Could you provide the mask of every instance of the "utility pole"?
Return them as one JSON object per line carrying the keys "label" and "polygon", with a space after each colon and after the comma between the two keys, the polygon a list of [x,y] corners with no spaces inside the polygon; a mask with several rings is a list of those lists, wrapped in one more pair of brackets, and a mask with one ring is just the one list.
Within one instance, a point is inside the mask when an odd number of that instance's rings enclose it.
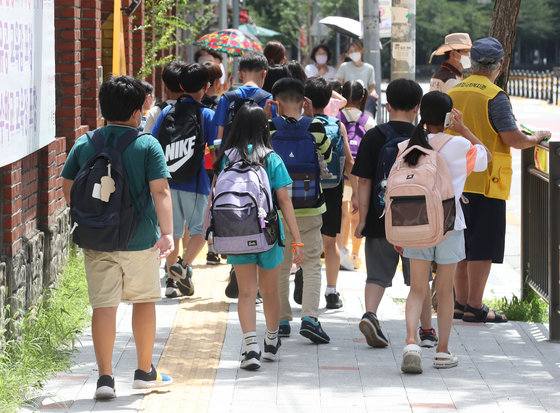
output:
{"label": "utility pole", "polygon": [[[379,4],[378,0],[363,0],[363,18],[362,22],[364,49],[364,61],[372,65],[375,71],[375,87],[377,94],[381,97],[381,67],[380,46],[379,27],[380,23]],[[381,99],[380,97],[377,102],[378,108],[377,113],[380,114]]]}
{"label": "utility pole", "polygon": [[[219,28],[220,30],[227,29],[228,27],[227,16],[228,16],[227,9],[227,0],[219,0]],[[223,53],[222,52],[223,64],[223,65],[227,73],[228,67],[228,58],[227,54]]]}
{"label": "utility pole", "polygon": [[400,78],[415,80],[415,59],[416,49],[415,45],[416,39],[416,0],[392,0],[392,38],[391,81]]}

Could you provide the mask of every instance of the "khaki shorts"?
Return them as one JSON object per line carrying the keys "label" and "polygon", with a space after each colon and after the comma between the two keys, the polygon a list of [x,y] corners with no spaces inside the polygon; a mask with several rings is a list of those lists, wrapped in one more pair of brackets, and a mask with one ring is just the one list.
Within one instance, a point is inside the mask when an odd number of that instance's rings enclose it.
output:
{"label": "khaki shorts", "polygon": [[155,302],[161,300],[161,291],[159,279],[159,268],[160,262],[157,258],[158,252],[149,250],[135,251],[125,251],[105,252],[83,249],[89,299],[92,308],[116,307],[122,302],[132,303]]}

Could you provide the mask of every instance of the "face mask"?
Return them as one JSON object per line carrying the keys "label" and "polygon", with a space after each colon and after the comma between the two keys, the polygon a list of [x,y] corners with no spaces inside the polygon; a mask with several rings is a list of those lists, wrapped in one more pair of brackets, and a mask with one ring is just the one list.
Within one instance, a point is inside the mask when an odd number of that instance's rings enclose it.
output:
{"label": "face mask", "polygon": [[322,65],[327,63],[328,57],[327,55],[316,55],[315,57],[316,63]]}
{"label": "face mask", "polygon": [[461,66],[462,64],[463,69],[467,69],[471,68],[471,61],[469,57],[470,56],[461,55],[460,62]]}
{"label": "face mask", "polygon": [[349,54],[350,59],[354,62],[359,62],[361,59],[361,53],[359,52],[354,52]]}

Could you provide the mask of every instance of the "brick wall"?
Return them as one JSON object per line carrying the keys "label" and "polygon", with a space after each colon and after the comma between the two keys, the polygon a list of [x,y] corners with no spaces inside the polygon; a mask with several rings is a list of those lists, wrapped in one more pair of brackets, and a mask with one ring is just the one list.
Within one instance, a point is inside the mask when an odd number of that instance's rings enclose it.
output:
{"label": "brick wall", "polygon": [[[69,211],[63,197],[61,172],[68,153],[77,138],[88,130],[102,126],[103,122],[98,106],[97,94],[100,85],[98,68],[102,65],[101,25],[113,11],[113,0],[55,0],[56,128],[56,140],[38,151],[0,169],[0,227],[2,231],[0,242],[0,331],[3,331],[3,317],[5,304],[9,303],[12,311],[22,308],[28,308],[36,303],[44,288],[52,285],[65,262],[70,228]],[[144,34],[140,31],[126,34],[129,75],[137,72],[142,63]],[[144,4],[135,13],[135,25],[144,20]],[[130,31],[132,24],[125,16],[125,27]]]}

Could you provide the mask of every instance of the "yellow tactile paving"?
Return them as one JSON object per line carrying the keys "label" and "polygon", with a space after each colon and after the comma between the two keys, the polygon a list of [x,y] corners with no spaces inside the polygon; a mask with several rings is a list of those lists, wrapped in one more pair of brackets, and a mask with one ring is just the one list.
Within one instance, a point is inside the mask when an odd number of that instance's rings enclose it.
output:
{"label": "yellow tactile paving", "polygon": [[139,411],[151,413],[190,412],[203,413],[207,411],[219,362],[227,324],[229,301],[224,292],[229,274],[229,265],[210,266],[202,265],[205,261],[206,250],[203,250],[193,265],[194,275],[195,294],[191,297],[182,298],[174,322],[172,330],[158,365],[158,370],[171,375],[174,380],[171,391],[147,394]]}

